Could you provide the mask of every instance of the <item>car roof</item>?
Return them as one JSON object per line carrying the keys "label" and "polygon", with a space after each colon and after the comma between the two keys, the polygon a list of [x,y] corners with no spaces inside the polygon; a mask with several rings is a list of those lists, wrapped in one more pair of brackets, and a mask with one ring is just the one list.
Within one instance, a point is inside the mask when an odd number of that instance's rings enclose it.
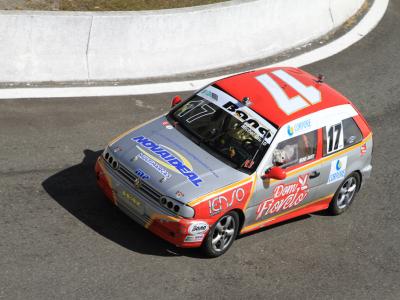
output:
{"label": "car roof", "polygon": [[[216,81],[214,85],[234,97],[239,101],[243,102],[243,98],[249,97],[251,104],[250,108],[269,121],[280,127],[294,120],[324,109],[345,104],[352,104],[349,100],[341,94],[324,82],[320,84],[316,77],[298,68],[278,67],[274,68],[268,68],[260,70],[252,71],[236,75]],[[286,83],[272,72],[282,70],[299,81],[306,86],[312,86],[319,90],[321,97],[321,101],[291,114],[286,114],[283,110],[279,108],[275,100],[268,90],[255,78],[261,75],[266,74],[274,80],[284,91],[289,98],[301,95],[293,87]]]}

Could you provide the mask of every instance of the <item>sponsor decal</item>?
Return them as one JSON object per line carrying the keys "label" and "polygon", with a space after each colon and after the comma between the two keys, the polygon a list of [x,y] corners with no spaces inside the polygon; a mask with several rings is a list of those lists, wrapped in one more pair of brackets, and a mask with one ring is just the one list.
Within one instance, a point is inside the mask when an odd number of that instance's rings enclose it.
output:
{"label": "sponsor decal", "polygon": [[315,154],[311,154],[311,155],[306,156],[299,159],[299,163],[302,163],[306,161],[311,160],[315,158]]}
{"label": "sponsor decal", "polygon": [[138,147],[140,151],[144,152],[147,156],[151,158],[155,161],[167,168],[181,174],[187,178],[194,186],[199,187],[203,180],[194,172],[190,163],[181,155],[175,151],[163,145],[162,146],[149,139],[143,136],[135,137],[130,139],[140,145],[141,145],[150,151],[161,159],[161,160],[146,153],[142,148]]}
{"label": "sponsor decal", "polygon": [[289,136],[294,136],[292,135],[297,134],[306,131],[306,130],[311,128],[311,120],[309,119],[295,123],[294,125],[288,125],[287,127],[287,131]]}
{"label": "sponsor decal", "polygon": [[163,123],[162,121],[162,125],[167,129],[172,129],[173,127],[168,121],[164,121]]}
{"label": "sponsor decal", "polygon": [[206,96],[216,101],[218,101],[218,95],[206,89],[203,90],[199,93],[204,96]]}
{"label": "sponsor decal", "polygon": [[309,190],[309,175],[307,174],[298,177],[296,182],[291,183],[287,184],[280,184],[275,187],[273,193],[273,197],[265,200],[260,203],[257,208],[256,215],[256,221],[268,215],[271,215],[291,208],[298,205],[308,196]]}
{"label": "sponsor decal", "polygon": [[116,147],[112,150],[114,154],[115,153],[123,151],[122,150],[122,148],[118,146]]}
{"label": "sponsor decal", "polygon": [[365,144],[364,143],[361,147],[360,152],[362,157],[367,151],[367,145]]}
{"label": "sponsor decal", "polygon": [[339,159],[334,160],[331,162],[331,166],[330,173],[328,179],[328,184],[335,182],[344,178],[346,174],[347,156],[346,156]]}
{"label": "sponsor decal", "polygon": [[126,199],[131,203],[135,205],[136,207],[140,207],[142,205],[140,201],[135,197],[131,194],[129,192],[123,191],[122,194],[122,196]]}
{"label": "sponsor decal", "polygon": [[228,192],[208,200],[209,204],[209,207],[210,215],[213,216],[220,213],[235,204],[240,203],[245,199],[246,195],[246,194],[245,190],[241,187],[239,187]]}
{"label": "sponsor decal", "polygon": [[243,122],[242,129],[246,130],[249,133],[253,135],[253,137],[260,141],[261,141],[265,134],[267,134],[266,136],[266,140],[270,140],[272,136],[271,131],[261,126],[259,120],[258,122],[255,118],[251,118],[251,116],[243,110],[239,108],[239,105],[237,105],[230,101],[226,102],[222,107],[231,114],[235,114],[237,118]]}
{"label": "sponsor decal", "polygon": [[186,242],[201,242],[203,239],[204,238],[204,234],[200,234],[198,235],[190,235],[186,236],[185,241]]}
{"label": "sponsor decal", "polygon": [[191,224],[188,230],[188,233],[195,235],[202,234],[208,231],[209,227],[209,225],[205,222],[196,222]]}
{"label": "sponsor decal", "polygon": [[137,169],[136,171],[135,169],[135,174],[141,178],[141,179],[146,180],[150,179],[150,176],[143,171],[142,169]]}
{"label": "sponsor decal", "polygon": [[152,167],[163,176],[163,182],[170,178],[171,176],[167,170],[166,170],[162,167],[156,162],[144,154],[142,153],[140,153],[133,159],[137,160],[137,158],[139,158]]}
{"label": "sponsor decal", "polygon": [[184,193],[180,191],[177,191],[175,194],[177,198],[182,198],[184,195]]}
{"label": "sponsor decal", "polygon": [[[200,96],[210,101],[217,105],[223,109],[228,113],[236,118],[242,122],[242,129],[246,131],[260,142],[266,133],[266,141],[264,141],[264,144],[270,144],[273,138],[277,131],[275,127],[266,120],[259,115],[254,111],[239,101],[216,88],[209,86],[197,94]],[[217,103],[214,101],[218,99]]]}
{"label": "sponsor decal", "polygon": [[230,185],[213,192],[212,191],[207,195],[202,196],[188,203],[188,205],[195,208],[196,220],[205,220],[220,216],[226,212],[235,209],[239,209],[245,211],[249,199],[253,192],[255,173],[254,175]]}
{"label": "sponsor decal", "polygon": [[326,153],[329,154],[342,149],[344,148],[344,139],[343,128],[342,123],[339,123],[332,126],[327,126],[325,130],[326,130]]}
{"label": "sponsor decal", "polygon": [[291,137],[294,133],[294,127],[289,125],[288,124],[288,129],[287,129],[289,137],[290,135]]}

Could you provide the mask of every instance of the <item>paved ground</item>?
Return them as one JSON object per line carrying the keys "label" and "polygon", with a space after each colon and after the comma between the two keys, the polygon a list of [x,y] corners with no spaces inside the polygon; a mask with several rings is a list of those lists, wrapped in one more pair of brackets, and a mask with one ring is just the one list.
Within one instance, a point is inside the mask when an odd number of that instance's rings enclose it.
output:
{"label": "paved ground", "polygon": [[180,251],[150,234],[107,203],[96,187],[92,169],[95,158],[106,142],[118,133],[167,110],[171,95],[86,99],[31,100],[0,100],[0,298],[14,299],[93,298],[175,299],[179,298],[200,299],[241,298],[256,299],[276,298],[293,299],[313,298],[344,299],[400,299],[400,203],[398,179],[400,175],[400,145],[398,123],[400,112],[400,37],[398,30],[400,23],[400,1],[391,1],[385,19],[368,37],[341,54],[304,68],[314,73],[324,72],[328,82],[348,96],[356,103],[373,127],[375,144],[373,178],[358,196],[350,211],[338,217],[315,214],[238,239],[227,254],[217,259],[202,259],[196,251]]}

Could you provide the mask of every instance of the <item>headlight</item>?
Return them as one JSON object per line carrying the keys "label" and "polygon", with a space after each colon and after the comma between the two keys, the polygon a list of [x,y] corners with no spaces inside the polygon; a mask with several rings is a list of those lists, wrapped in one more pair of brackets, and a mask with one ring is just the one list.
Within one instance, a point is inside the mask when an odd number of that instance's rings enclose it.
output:
{"label": "headlight", "polygon": [[162,205],[171,211],[183,217],[188,218],[192,218],[194,215],[194,209],[176,200],[166,196],[162,196],[160,199],[160,204]]}
{"label": "headlight", "polygon": [[105,160],[106,158],[105,159],[106,154],[110,151],[109,150],[108,146],[106,146],[102,154],[102,156]]}
{"label": "headlight", "polygon": [[119,165],[117,160],[115,159],[111,153],[109,148],[107,147],[106,147],[102,154],[103,158],[107,161],[112,168],[117,169]]}

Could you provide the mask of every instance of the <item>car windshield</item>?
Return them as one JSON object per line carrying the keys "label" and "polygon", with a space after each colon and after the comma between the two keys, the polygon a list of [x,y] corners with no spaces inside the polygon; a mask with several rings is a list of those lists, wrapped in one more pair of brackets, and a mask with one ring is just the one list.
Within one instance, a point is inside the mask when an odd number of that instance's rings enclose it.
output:
{"label": "car windshield", "polygon": [[209,86],[178,106],[170,112],[169,117],[173,119],[178,128],[182,128],[201,147],[211,154],[236,168],[248,173],[254,172],[268,148],[276,132],[276,128],[248,107],[222,91],[213,86]]}

